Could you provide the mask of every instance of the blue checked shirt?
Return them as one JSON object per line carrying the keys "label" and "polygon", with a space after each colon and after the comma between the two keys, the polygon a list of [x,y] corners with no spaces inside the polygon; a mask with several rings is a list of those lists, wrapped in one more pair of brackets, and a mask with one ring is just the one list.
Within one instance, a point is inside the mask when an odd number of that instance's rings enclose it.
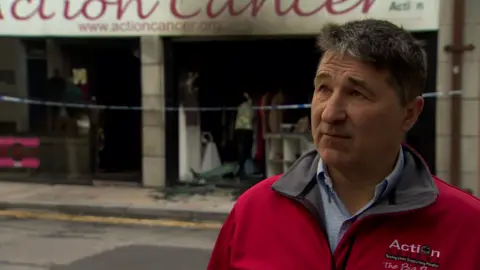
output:
{"label": "blue checked shirt", "polygon": [[332,182],[325,169],[322,160],[319,161],[317,172],[317,179],[319,183],[325,218],[325,225],[331,250],[334,251],[345,233],[357,217],[368,209],[374,204],[389,193],[396,184],[404,166],[404,156],[403,151],[401,148],[394,170],[383,181],[376,186],[374,197],[368,204],[353,215],[349,213],[345,206],[341,201],[333,188]]}

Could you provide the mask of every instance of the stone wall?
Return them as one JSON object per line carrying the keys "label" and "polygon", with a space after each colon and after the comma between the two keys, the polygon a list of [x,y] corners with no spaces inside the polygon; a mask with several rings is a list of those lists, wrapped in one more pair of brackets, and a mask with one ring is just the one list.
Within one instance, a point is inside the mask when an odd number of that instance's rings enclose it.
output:
{"label": "stone wall", "polygon": [[[477,196],[479,193],[479,146],[478,144],[480,136],[479,128],[480,82],[480,34],[480,1],[476,0],[466,0],[466,14],[464,34],[464,44],[472,44],[477,48],[472,51],[464,53],[463,80],[462,78],[463,89],[455,89],[462,90],[462,115],[461,132],[462,136],[461,147],[461,184],[463,188],[469,188],[476,191]],[[444,46],[452,44],[453,0],[441,0],[438,60],[437,73],[437,91],[446,92],[451,90],[451,72],[454,71],[451,64],[451,54],[444,51]],[[440,98],[437,102],[437,114],[436,131],[437,135],[436,146],[436,157],[437,175],[449,182],[450,152],[450,138],[451,134],[450,125],[450,102],[449,98]]]}

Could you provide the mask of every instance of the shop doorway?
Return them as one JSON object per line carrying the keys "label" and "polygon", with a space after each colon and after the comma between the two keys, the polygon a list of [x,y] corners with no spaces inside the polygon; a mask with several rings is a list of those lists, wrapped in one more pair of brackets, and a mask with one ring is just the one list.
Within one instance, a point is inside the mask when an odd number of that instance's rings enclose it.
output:
{"label": "shop doorway", "polygon": [[[46,43],[44,39],[23,39],[22,41],[26,52],[27,84],[27,92],[29,98],[38,99],[42,99],[44,96],[45,86],[48,78],[46,52]],[[48,134],[44,128],[46,120],[46,114],[47,108],[44,106],[33,105],[29,104],[28,109],[29,129],[31,133],[38,135]]]}
{"label": "shop doorway", "polygon": [[[320,53],[316,48],[314,37],[296,37],[288,38],[260,37],[250,38],[244,37],[225,40],[193,41],[175,40],[172,45],[175,87],[180,85],[182,76],[187,72],[198,72],[199,103],[201,107],[237,107],[242,103],[245,92],[251,97],[254,105],[260,105],[261,99],[267,93],[275,94],[282,93],[286,104],[309,104],[313,93],[313,81]],[[201,113],[201,130],[211,134],[218,149],[222,162],[235,162],[239,157],[240,148],[238,144],[234,129],[236,111],[206,111]],[[309,115],[309,109],[283,111],[283,122],[294,124],[301,118]],[[255,139],[252,158],[264,148],[259,147]],[[258,173],[263,173],[263,161],[259,158],[257,164]]]}
{"label": "shop doorway", "polygon": [[[140,60],[136,54],[139,44],[139,39],[94,39],[87,40],[64,42],[62,48],[71,62],[71,68],[86,68],[88,75],[88,92],[90,99],[94,98],[96,104],[121,106],[141,106],[141,89]],[[91,136],[91,140],[96,140],[96,147],[90,156],[94,161],[92,167],[94,179],[118,181],[141,181],[141,112],[134,110],[107,110],[99,111],[98,123],[96,136]]]}
{"label": "shop doorway", "polygon": [[[43,96],[43,88],[46,83],[47,79],[47,62],[45,58],[27,58],[27,74],[28,96],[34,98],[38,98]],[[46,108],[45,106],[41,106],[29,105],[29,126],[32,133],[38,134],[42,134],[42,125],[45,122]]]}

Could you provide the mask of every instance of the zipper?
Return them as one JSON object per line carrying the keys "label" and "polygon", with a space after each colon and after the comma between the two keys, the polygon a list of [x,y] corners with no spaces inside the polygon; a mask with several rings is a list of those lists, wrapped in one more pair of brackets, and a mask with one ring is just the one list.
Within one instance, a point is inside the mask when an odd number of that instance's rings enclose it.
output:
{"label": "zipper", "polygon": [[304,206],[313,216],[316,221],[321,233],[323,234],[324,238],[327,243],[327,246],[329,251],[331,266],[331,270],[339,270],[341,269],[337,269],[334,255],[329,246],[331,246],[329,244],[328,235],[323,221],[317,210],[317,209],[311,202],[304,198],[300,198],[293,196],[290,195],[277,190],[274,190],[277,192],[283,196],[284,196],[297,202]]}
{"label": "zipper", "polygon": [[348,238],[349,240],[347,250],[340,264],[340,267],[336,270],[346,270],[351,253],[352,250],[355,243],[356,237],[358,233],[358,229],[357,228],[360,221],[357,219],[347,231],[339,242],[338,247],[341,247]]}
{"label": "zipper", "polygon": [[306,199],[301,199],[294,197],[294,199],[306,207],[309,212],[313,215],[318,224],[320,228],[320,230],[324,237],[327,244],[330,255],[331,266],[331,270],[340,270],[336,268],[336,263],[334,254],[330,248],[327,231],[323,221],[317,210],[317,209],[311,202]]}
{"label": "zipper", "polygon": [[[356,237],[357,232],[356,231],[360,220],[357,219],[346,233],[340,242],[338,246],[341,246],[346,239],[351,238],[347,251],[345,255],[340,264],[340,268],[337,268],[335,256],[329,246],[328,234],[325,226],[323,220],[318,212],[316,207],[308,200],[304,198],[300,198],[283,193],[284,192],[278,192],[281,194],[301,204],[312,214],[318,225],[321,233],[322,233],[327,244],[330,256],[331,270],[346,270],[348,263],[349,258],[351,254]],[[363,217],[362,220],[363,221],[366,217]],[[372,216],[368,216],[369,219]]]}
{"label": "zipper", "polygon": [[[345,241],[349,241],[348,244],[347,250],[340,264],[339,268],[334,270],[346,270],[350,256],[358,234],[359,232],[359,226],[369,219],[381,216],[387,216],[399,214],[403,214],[404,212],[400,213],[377,213],[373,214],[361,215],[357,217],[357,218],[346,232],[340,241],[337,247],[339,247],[345,244]],[[335,258],[335,255],[332,256]],[[414,211],[416,210],[411,210]]]}
{"label": "zipper", "polygon": [[[344,235],[340,241],[338,245],[339,247],[345,244],[344,241],[349,241],[347,250],[340,264],[340,267],[334,270],[346,270],[350,256],[358,234],[359,232],[359,227],[365,220],[370,219],[381,216],[383,217],[387,216],[391,216],[403,214],[411,212],[418,210],[419,209],[414,209],[408,211],[393,213],[380,213],[370,214],[358,217]],[[332,256],[335,258],[335,255]]]}

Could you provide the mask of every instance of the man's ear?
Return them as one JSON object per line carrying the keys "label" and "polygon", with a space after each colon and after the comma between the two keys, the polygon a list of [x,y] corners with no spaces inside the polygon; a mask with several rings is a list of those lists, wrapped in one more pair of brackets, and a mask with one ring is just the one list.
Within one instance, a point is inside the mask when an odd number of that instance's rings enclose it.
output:
{"label": "man's ear", "polygon": [[405,107],[405,116],[402,127],[402,131],[404,132],[408,132],[414,125],[418,119],[419,116],[423,109],[424,105],[424,100],[422,96],[419,96],[414,99],[406,104]]}

